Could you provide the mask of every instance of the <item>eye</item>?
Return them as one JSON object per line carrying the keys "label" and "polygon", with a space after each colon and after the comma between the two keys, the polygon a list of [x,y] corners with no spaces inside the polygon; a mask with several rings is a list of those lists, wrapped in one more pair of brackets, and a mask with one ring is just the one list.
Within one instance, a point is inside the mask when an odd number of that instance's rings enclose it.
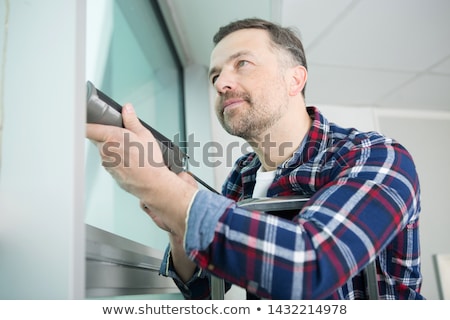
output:
{"label": "eye", "polygon": [[245,60],[239,60],[237,63],[237,67],[239,68],[243,67],[249,63],[249,61]]}
{"label": "eye", "polygon": [[214,85],[218,77],[218,75],[215,75],[211,76],[211,83]]}

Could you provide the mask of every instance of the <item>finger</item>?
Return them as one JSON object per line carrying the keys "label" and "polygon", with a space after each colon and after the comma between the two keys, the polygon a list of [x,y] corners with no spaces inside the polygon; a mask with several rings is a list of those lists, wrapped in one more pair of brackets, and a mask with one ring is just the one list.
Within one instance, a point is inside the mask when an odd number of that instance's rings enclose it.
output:
{"label": "finger", "polygon": [[135,134],[141,139],[146,142],[149,146],[153,147],[153,151],[148,155],[153,157],[152,159],[152,163],[160,167],[165,167],[162,153],[161,148],[155,137],[152,132],[145,127],[141,122],[137,116],[133,107],[132,104],[126,103],[122,109],[122,117],[125,128],[129,130]]}
{"label": "finger", "polygon": [[122,109],[122,117],[124,125],[124,127],[137,134],[141,132],[147,132],[146,128],[142,125],[138,118],[132,105],[133,104],[126,103]]}
{"label": "finger", "polygon": [[105,142],[111,140],[111,137],[118,136],[116,135],[121,133],[124,129],[107,125],[88,123],[86,125],[86,137],[91,140],[98,142]]}

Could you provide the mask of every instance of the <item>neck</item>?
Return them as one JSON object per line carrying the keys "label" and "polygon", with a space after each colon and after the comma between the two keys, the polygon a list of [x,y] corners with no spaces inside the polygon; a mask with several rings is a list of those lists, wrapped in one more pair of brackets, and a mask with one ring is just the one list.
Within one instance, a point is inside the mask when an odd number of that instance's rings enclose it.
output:
{"label": "neck", "polygon": [[306,136],[311,126],[312,122],[306,110],[306,106],[297,106],[295,109],[291,110],[273,126],[271,128],[260,135],[248,141],[253,147],[261,162],[264,171],[269,171],[276,170],[276,168],[292,156]]}

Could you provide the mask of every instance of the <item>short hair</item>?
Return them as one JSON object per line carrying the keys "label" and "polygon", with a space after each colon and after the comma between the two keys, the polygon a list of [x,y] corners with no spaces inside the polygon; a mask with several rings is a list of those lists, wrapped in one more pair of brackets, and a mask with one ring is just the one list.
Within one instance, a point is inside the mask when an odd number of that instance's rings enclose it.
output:
{"label": "short hair", "polygon": [[[228,35],[236,31],[244,29],[259,29],[267,31],[271,40],[276,48],[283,49],[289,53],[295,62],[297,62],[307,70],[307,63],[303,45],[299,37],[293,29],[288,27],[283,27],[277,24],[258,18],[245,18],[247,19],[237,20],[232,22],[224,26],[220,27],[216,34],[214,35],[213,40],[214,45],[216,45],[224,38]],[[303,96],[305,95],[305,87],[302,92]]]}

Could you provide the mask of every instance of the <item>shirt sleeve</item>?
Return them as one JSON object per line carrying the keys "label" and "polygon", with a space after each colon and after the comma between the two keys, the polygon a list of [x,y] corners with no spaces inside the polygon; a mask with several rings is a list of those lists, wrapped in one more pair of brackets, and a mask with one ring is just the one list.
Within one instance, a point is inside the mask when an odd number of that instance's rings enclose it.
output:
{"label": "shirt sleeve", "polygon": [[[233,201],[222,197],[218,198],[225,203],[221,205],[216,201],[210,201],[212,193],[204,191],[197,191],[193,197],[188,209],[186,220],[187,224],[185,239],[191,239],[193,244],[202,243],[203,247],[207,247],[212,240],[218,219],[226,206]],[[168,245],[165,251],[160,268],[160,275],[172,278],[174,282],[179,289],[185,299],[210,299],[210,273],[201,268],[197,267],[192,277],[185,283],[181,280],[174,267],[172,262],[170,245]],[[206,216],[199,213],[202,212],[216,212],[215,216],[211,214]],[[226,283],[226,289],[230,289],[230,284]],[[191,216],[191,210],[198,213]],[[202,233],[193,230],[198,230],[201,226]],[[209,206],[208,210],[205,206]]]}
{"label": "shirt sleeve", "polygon": [[171,257],[170,245],[168,245],[165,252],[160,268],[159,274],[163,276],[172,278],[175,284],[178,288],[185,299],[210,299],[210,292],[209,275],[201,268],[197,267],[192,277],[185,283],[181,280],[174,268]]}

